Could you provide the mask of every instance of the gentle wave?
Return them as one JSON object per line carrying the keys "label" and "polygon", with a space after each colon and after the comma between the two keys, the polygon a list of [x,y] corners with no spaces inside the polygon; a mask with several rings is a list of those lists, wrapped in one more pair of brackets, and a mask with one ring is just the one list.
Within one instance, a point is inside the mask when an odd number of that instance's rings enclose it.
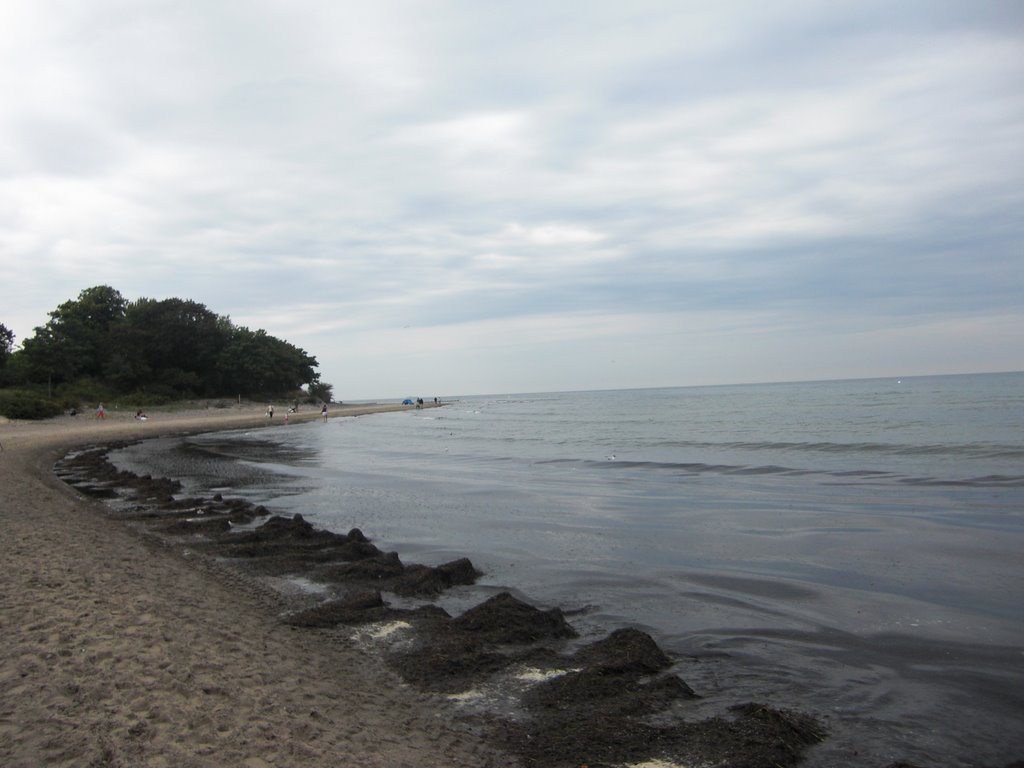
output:
{"label": "gentle wave", "polygon": [[538,465],[552,464],[575,465],[601,471],[645,470],[691,474],[753,475],[771,475],[794,476],[816,475],[826,477],[849,479],[890,479],[904,484],[925,485],[1024,487],[1024,475],[990,475],[951,479],[924,477],[902,476],[897,473],[871,469],[849,470],[816,470],[775,465],[742,465],[710,464],[695,462],[662,462],[607,459],[602,461],[562,458],[534,461]]}
{"label": "gentle wave", "polygon": [[865,442],[850,443],[822,442],[758,441],[746,442],[742,441],[720,442],[663,440],[644,444],[653,448],[676,448],[685,449],[762,451],[771,452],[797,452],[843,454],[867,454],[901,456],[939,456],[944,455],[985,459],[1024,459],[1024,447],[1017,445],[979,444],[908,444]]}

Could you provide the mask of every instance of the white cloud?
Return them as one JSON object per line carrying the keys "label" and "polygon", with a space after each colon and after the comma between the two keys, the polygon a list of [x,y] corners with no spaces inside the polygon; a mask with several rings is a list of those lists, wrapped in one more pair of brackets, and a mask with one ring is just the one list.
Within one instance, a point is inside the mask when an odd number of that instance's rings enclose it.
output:
{"label": "white cloud", "polygon": [[[475,4],[333,3],[229,5],[9,0],[0,12],[0,199],[0,320],[23,338],[58,304],[94,284],[109,283],[130,297],[191,297],[245,324],[288,338],[319,357],[325,379],[341,381],[359,359],[361,395],[403,394],[401,362],[385,363],[389,351],[472,388],[585,388],[600,377],[624,386],[819,376],[824,371],[872,375],[914,336],[920,370],[1019,367],[1019,351],[1006,342],[979,356],[981,328],[996,329],[1020,312],[1024,127],[1024,16],[1015,3],[673,3]],[[673,348],[673,327],[693,329],[677,364],[658,349]]]}
{"label": "white cloud", "polygon": [[425,147],[429,150],[443,153],[457,160],[465,161],[484,160],[510,154],[520,157],[528,154],[530,143],[526,135],[529,121],[526,115],[515,112],[485,112],[462,115],[442,121],[414,126],[400,131],[395,137],[396,141]]}
{"label": "white cloud", "polygon": [[533,227],[526,227],[516,223],[507,226],[502,235],[509,239],[521,239],[540,245],[588,244],[598,242],[605,239],[605,235],[588,227],[570,224],[549,223]]}

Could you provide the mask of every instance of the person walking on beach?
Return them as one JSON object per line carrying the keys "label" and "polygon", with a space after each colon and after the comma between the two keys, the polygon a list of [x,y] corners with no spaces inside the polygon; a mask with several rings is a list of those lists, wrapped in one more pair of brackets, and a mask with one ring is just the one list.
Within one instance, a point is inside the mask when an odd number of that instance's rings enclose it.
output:
{"label": "person walking on beach", "polygon": [[273,417],[274,409],[272,404],[268,404],[266,414],[268,418],[272,418]]}
{"label": "person walking on beach", "polygon": [[99,403],[96,412],[96,419],[105,419],[105,409],[103,403]]}
{"label": "person walking on beach", "polygon": [[328,421],[328,407],[325,402],[322,407],[321,412],[324,422]]}

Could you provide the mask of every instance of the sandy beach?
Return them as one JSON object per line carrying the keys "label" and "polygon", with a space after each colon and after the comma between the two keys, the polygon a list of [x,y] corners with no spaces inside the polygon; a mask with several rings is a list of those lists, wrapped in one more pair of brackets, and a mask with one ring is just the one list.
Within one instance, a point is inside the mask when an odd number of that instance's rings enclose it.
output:
{"label": "sandy beach", "polygon": [[[408,686],[342,630],[299,630],[280,622],[278,597],[255,580],[180,546],[161,542],[109,517],[100,503],[85,497],[54,477],[53,463],[73,446],[169,434],[268,425],[261,406],[154,414],[141,424],[128,413],[109,411],[102,422],[89,414],[40,422],[0,422],[0,557],[3,563],[0,600],[0,764],[12,768],[44,766],[241,766],[252,768],[295,766],[492,766],[517,764],[493,749],[459,719],[443,697],[425,694]],[[347,407],[331,414],[354,415],[396,407]],[[290,416],[292,422],[321,418],[312,410]],[[283,426],[283,408],[273,422]]]}

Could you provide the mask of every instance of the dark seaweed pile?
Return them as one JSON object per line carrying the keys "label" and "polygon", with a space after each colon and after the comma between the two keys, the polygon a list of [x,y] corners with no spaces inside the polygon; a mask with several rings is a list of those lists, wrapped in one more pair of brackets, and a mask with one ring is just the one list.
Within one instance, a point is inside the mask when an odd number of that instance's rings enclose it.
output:
{"label": "dark seaweed pile", "polygon": [[[191,536],[190,547],[233,560],[254,573],[273,576],[298,575],[332,586],[334,598],[288,613],[283,620],[296,627],[317,628],[401,620],[413,626],[412,639],[388,652],[387,662],[406,682],[428,692],[458,693],[477,687],[502,672],[523,666],[552,672],[546,680],[527,688],[519,698],[520,717],[480,716],[490,738],[519,757],[523,765],[557,768],[610,766],[659,758],[679,763],[750,768],[773,768],[797,765],[807,748],[827,737],[817,718],[762,703],[739,702],[724,716],[695,720],[687,717],[687,704],[700,696],[671,670],[676,664],[645,632],[620,628],[599,641],[567,651],[576,632],[558,608],[543,611],[504,592],[454,617],[430,601],[451,586],[472,584],[481,575],[466,557],[435,567],[403,563],[396,552],[382,552],[357,528],[343,535],[316,528],[298,514],[288,519],[240,499],[177,497],[182,487],[175,481],[118,471],[106,458],[109,446],[75,452],[57,464],[58,475],[84,492],[101,497],[121,496],[131,502],[122,516],[145,523],[164,536]],[[384,597],[389,594],[422,600],[416,608],[395,608]],[[1020,762],[1006,768],[1024,768]]]}

